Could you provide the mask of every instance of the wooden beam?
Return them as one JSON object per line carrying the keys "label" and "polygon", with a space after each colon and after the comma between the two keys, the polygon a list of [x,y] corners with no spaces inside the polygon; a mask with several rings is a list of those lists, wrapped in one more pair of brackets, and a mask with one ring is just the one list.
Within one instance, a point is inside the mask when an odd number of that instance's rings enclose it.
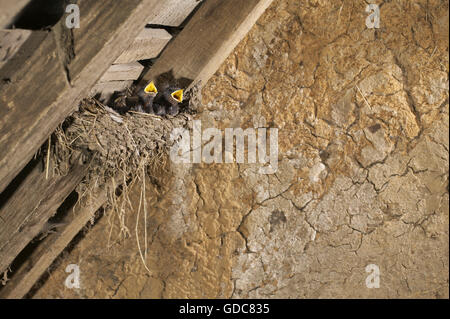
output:
{"label": "wooden beam", "polygon": [[130,62],[132,63],[120,64],[114,64],[110,66],[100,79],[98,83],[113,81],[122,81],[137,80],[141,73],[144,68],[145,67],[138,62]]}
{"label": "wooden beam", "polygon": [[42,170],[39,163],[34,162],[29,164],[34,166],[12,195],[1,208],[0,215],[0,273],[6,270],[11,263],[33,238],[35,238],[43,228],[48,219],[56,213],[57,209],[65,199],[81,181],[87,171],[88,165],[76,165],[72,168],[67,176],[59,176],[46,179],[46,172]]}
{"label": "wooden beam", "polygon": [[[127,0],[123,1],[109,0],[104,1],[90,0],[79,0],[80,14],[80,28],[76,29],[72,29],[73,35],[75,59],[68,65],[70,77],[75,78],[84,70],[93,57],[97,57],[103,61],[111,61],[108,66],[112,64],[122,52],[126,50],[145,26],[143,17],[151,12],[150,6],[158,0]],[[97,79],[108,69],[104,67],[101,73],[97,75]],[[113,43],[119,47],[116,48],[110,45]],[[110,51],[104,49],[108,47]],[[120,34],[119,38],[116,37]]]}
{"label": "wooden beam", "polygon": [[108,101],[113,94],[115,92],[119,92],[123,91],[132,85],[133,81],[113,81],[109,82],[97,83],[91,91],[89,96],[94,96],[100,93],[99,100],[102,102]]}
{"label": "wooden beam", "polygon": [[9,25],[13,23],[14,19],[20,12],[30,1],[31,0],[0,0],[0,28],[5,28],[9,26]]}
{"label": "wooden beam", "polygon": [[92,194],[92,198],[88,201],[83,201],[83,205],[76,205],[74,210],[69,213],[61,222],[64,226],[58,229],[57,233],[49,234],[27,258],[27,259],[15,272],[12,278],[0,291],[0,299],[14,299],[23,298],[44,273],[49,268],[53,262],[94,215],[97,210],[104,204],[107,199],[107,194],[105,190],[99,190],[96,194]]}
{"label": "wooden beam", "polygon": [[17,53],[19,49],[33,32],[29,30],[16,29],[12,30],[0,30],[0,70],[4,64]]}
{"label": "wooden beam", "polygon": [[[80,0],[80,28],[64,34],[64,26],[54,28],[55,32],[34,31],[14,57],[9,60],[0,70],[1,77],[0,84],[0,192],[2,192],[11,181],[26,164],[46,139],[67,116],[77,108],[79,101],[86,96],[104,72],[130,44],[144,26],[147,18],[152,13],[152,8],[160,0],[128,0],[124,1],[108,0],[101,1],[93,0]],[[67,41],[67,36],[73,33],[73,41]],[[67,44],[74,42],[74,46],[68,49]],[[75,56],[70,58],[72,50]],[[65,21],[64,16],[61,23]]]}
{"label": "wooden beam", "polygon": [[31,158],[47,137],[40,136],[38,140],[32,134],[41,124],[40,119],[45,116],[44,112],[55,101],[63,90],[68,89],[68,85],[64,73],[64,69],[56,54],[57,48],[56,41],[52,34],[44,31],[33,31],[32,33],[14,56],[8,60],[0,70],[1,77],[0,84],[0,193],[4,190],[8,184]]}
{"label": "wooden beam", "polygon": [[180,80],[180,84],[184,86],[191,86],[197,84],[204,85],[247,33],[267,7],[271,4],[272,0],[226,0],[209,0],[204,2],[182,31],[177,35],[176,39],[169,44],[156,62],[144,76],[142,82],[147,82],[151,80],[157,81],[171,72],[173,77]]}
{"label": "wooden beam", "polygon": [[137,37],[126,51],[122,53],[120,57],[114,62],[116,64],[129,63],[141,60],[156,58],[163,49],[171,39],[172,37],[167,31],[163,29],[159,29],[145,28]]}
{"label": "wooden beam", "polygon": [[164,1],[160,1],[155,7],[153,13],[149,16],[148,21],[149,25],[150,24],[169,26],[180,26],[183,22],[195,8],[203,0],[166,0]]}

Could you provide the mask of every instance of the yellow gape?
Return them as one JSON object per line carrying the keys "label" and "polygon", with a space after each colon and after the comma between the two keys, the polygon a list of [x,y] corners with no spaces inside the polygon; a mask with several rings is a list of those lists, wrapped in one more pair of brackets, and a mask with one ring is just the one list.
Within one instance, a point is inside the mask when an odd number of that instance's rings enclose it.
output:
{"label": "yellow gape", "polygon": [[145,88],[144,91],[146,93],[150,93],[157,94],[158,92],[158,91],[152,80]]}
{"label": "yellow gape", "polygon": [[171,94],[172,98],[173,98],[180,103],[183,101],[183,90],[181,89],[176,91],[172,93]]}

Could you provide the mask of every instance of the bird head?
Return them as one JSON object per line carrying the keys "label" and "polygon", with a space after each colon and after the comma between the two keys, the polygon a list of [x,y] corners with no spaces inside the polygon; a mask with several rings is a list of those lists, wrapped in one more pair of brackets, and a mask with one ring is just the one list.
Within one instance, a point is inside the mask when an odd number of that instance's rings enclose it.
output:
{"label": "bird head", "polygon": [[144,89],[144,93],[149,94],[155,96],[158,92],[158,91],[153,81],[151,81]]}
{"label": "bird head", "polygon": [[183,98],[184,90],[182,89],[180,89],[175,91],[170,94],[173,100],[174,99],[176,102],[181,103],[183,102]]}

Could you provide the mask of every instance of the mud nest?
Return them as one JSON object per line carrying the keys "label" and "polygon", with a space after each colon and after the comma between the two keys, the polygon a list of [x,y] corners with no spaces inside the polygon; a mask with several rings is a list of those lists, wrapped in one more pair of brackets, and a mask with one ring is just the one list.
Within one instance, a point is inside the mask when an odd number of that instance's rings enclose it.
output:
{"label": "mud nest", "polygon": [[76,164],[89,165],[87,173],[76,189],[79,199],[89,200],[100,190],[106,190],[108,194],[108,200],[106,204],[112,206],[123,216],[125,207],[114,207],[117,200],[118,188],[122,197],[135,181],[143,182],[146,174],[151,176],[156,170],[167,170],[170,146],[175,142],[171,138],[171,134],[174,128],[186,127],[191,118],[193,103],[198,103],[199,98],[192,98],[194,90],[188,96],[190,100],[183,112],[174,117],[170,116],[162,117],[151,114],[132,112],[120,114],[92,97],[83,100],[78,111],[71,115],[55,132],[52,136],[51,148],[48,157],[50,174],[57,175],[66,175]]}

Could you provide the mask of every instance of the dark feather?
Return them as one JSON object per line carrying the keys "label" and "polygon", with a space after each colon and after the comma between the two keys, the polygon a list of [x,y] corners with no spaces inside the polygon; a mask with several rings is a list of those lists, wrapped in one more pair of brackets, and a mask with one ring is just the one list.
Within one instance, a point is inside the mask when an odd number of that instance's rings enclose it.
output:
{"label": "dark feather", "polygon": [[157,116],[162,116],[166,114],[166,110],[164,106],[160,104],[154,103],[153,104],[153,108],[154,114],[159,115]]}

